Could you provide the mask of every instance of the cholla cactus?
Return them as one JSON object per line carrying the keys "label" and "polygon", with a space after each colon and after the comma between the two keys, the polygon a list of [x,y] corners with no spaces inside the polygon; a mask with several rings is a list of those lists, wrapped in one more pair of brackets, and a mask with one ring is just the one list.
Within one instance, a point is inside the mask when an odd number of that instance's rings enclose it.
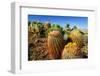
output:
{"label": "cholla cactus", "polygon": [[84,43],[85,45],[88,44],[88,34],[84,34]]}
{"label": "cholla cactus", "polygon": [[47,42],[49,53],[51,59],[57,59],[61,58],[61,54],[63,47],[64,42],[63,44],[63,38],[62,34],[58,31],[52,31],[48,33],[48,42]]}
{"label": "cholla cactus", "polygon": [[29,26],[28,24],[28,32],[33,32],[33,27],[31,22]]}
{"label": "cholla cactus", "polygon": [[74,42],[80,47],[84,46],[83,45],[84,38],[83,37],[83,36],[79,30],[78,29],[74,29],[73,32],[72,30],[69,36],[72,41],[73,42]]}
{"label": "cholla cactus", "polygon": [[51,26],[52,25],[48,22],[46,22],[45,24],[44,22],[44,27],[46,30],[50,28]]}
{"label": "cholla cactus", "polygon": [[86,45],[81,48],[81,49],[83,57],[83,58],[87,58],[88,56],[88,45]]}
{"label": "cholla cactus", "polygon": [[79,48],[76,43],[69,42],[67,45],[66,44],[62,53],[62,59],[69,59],[80,58],[81,56],[81,52]]}
{"label": "cholla cactus", "polygon": [[81,50],[83,54],[83,58],[87,58],[88,56],[88,34],[85,34],[84,37],[84,42],[83,40],[84,45],[81,49]]}

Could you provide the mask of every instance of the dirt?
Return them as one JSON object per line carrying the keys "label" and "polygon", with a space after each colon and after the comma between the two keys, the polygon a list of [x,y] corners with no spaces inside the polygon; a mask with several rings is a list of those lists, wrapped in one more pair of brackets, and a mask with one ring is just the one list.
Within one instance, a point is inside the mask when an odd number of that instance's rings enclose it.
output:
{"label": "dirt", "polygon": [[29,46],[28,52],[28,56],[29,54],[28,60],[49,60],[50,59],[49,56],[47,48],[47,44],[45,43],[47,43],[47,39],[45,38],[36,38],[35,40],[34,38],[31,44],[29,44],[28,48]]}

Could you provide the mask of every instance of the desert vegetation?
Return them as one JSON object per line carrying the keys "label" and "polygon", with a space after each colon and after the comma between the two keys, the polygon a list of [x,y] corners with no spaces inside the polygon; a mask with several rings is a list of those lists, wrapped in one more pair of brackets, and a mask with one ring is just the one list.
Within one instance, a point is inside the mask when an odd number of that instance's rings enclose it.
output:
{"label": "desert vegetation", "polygon": [[43,22],[38,21],[34,21],[30,22],[29,20],[28,25],[28,59],[29,61],[36,60],[44,60],[61,59],[71,59],[84,58],[88,58],[88,34],[87,29],[83,29],[76,26],[78,25],[72,27],[70,24],[66,24],[65,27],[60,27],[62,26],[58,24],[54,24],[47,21],[43,23]]}

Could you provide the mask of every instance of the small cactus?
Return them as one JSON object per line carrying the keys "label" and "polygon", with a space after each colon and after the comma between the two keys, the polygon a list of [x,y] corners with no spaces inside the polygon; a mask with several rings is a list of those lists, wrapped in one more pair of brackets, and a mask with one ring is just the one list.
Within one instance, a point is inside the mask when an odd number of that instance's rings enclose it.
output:
{"label": "small cactus", "polygon": [[83,40],[84,44],[88,44],[88,34],[85,34],[84,37],[84,42]]}
{"label": "small cactus", "polygon": [[48,22],[46,22],[45,24],[44,22],[44,27],[46,30],[50,28],[51,26],[52,25]]}
{"label": "small cactus", "polygon": [[49,53],[51,59],[57,59],[61,58],[61,54],[63,47],[64,42],[63,44],[63,38],[62,34],[58,31],[52,31],[48,33],[48,42],[47,42]]}
{"label": "small cactus", "polygon": [[64,49],[62,53],[62,59],[69,59],[80,58],[81,56],[81,52],[79,48],[76,43],[70,42],[66,45],[65,45]]}
{"label": "small cactus", "polygon": [[86,45],[81,48],[81,49],[83,56],[83,58],[87,58],[88,56],[88,45]]}
{"label": "small cactus", "polygon": [[32,22],[31,24],[30,22],[30,25],[28,27],[28,32],[33,32]]}
{"label": "small cactus", "polygon": [[83,45],[83,40],[84,40],[83,36],[79,30],[78,29],[74,29],[73,32],[72,30],[69,36],[72,41],[73,42],[74,42],[80,47],[84,46]]}

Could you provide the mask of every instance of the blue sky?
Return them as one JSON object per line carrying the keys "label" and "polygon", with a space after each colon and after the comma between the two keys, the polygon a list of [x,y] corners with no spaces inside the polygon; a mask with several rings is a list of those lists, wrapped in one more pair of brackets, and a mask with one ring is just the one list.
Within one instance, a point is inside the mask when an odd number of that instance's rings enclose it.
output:
{"label": "blue sky", "polygon": [[44,23],[45,22],[49,21],[50,23],[54,24],[58,24],[64,28],[67,23],[71,25],[72,28],[74,25],[75,25],[80,28],[87,29],[88,27],[88,17],[84,17],[74,16],[59,16],[45,15],[28,15],[28,21],[32,21],[30,22],[35,21],[36,21],[36,20]]}

